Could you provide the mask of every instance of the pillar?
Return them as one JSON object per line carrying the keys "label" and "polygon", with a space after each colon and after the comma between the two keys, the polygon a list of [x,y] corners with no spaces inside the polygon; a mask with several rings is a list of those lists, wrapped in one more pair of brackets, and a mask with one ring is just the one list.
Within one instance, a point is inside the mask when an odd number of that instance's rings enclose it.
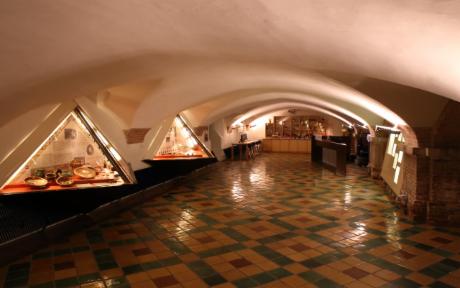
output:
{"label": "pillar", "polygon": [[404,160],[404,178],[402,192],[408,215],[415,220],[426,220],[434,224],[460,225],[460,131],[458,124],[460,120],[460,103],[455,101],[449,101],[435,126],[431,128],[413,128],[418,139],[418,147],[406,152]]}
{"label": "pillar", "polygon": [[404,206],[409,217],[417,221],[424,222],[427,217],[427,205],[429,197],[430,176],[429,173],[430,169],[429,164],[430,163],[429,158],[422,154],[422,150],[416,150],[415,153],[404,153],[403,170],[403,182],[401,190],[401,204]]}

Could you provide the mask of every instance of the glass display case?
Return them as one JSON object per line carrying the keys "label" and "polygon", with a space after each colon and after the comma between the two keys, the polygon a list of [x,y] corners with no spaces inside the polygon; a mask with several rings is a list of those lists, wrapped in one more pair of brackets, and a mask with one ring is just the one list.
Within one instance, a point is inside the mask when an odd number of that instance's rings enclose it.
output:
{"label": "glass display case", "polygon": [[199,141],[197,136],[194,133],[191,128],[189,128],[184,119],[179,115],[177,115],[165,138],[158,152],[154,157],[153,160],[163,160],[186,159],[209,158],[213,156],[208,149]]}
{"label": "glass display case", "polygon": [[69,114],[47,138],[17,170],[10,176],[8,180],[0,189],[0,194],[12,194],[29,192],[72,189],[118,186],[135,182],[131,169],[116,150],[95,126],[81,109],[77,107],[74,111]]}

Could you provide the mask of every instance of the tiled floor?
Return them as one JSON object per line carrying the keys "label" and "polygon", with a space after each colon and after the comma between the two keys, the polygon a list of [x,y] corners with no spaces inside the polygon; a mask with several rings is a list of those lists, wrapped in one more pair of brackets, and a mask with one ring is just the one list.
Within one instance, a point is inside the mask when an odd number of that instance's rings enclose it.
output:
{"label": "tiled floor", "polygon": [[53,245],[0,270],[0,278],[5,287],[206,287],[210,286],[223,287],[340,287],[460,287],[460,232],[423,225],[414,225],[400,216],[384,194],[383,189],[357,168],[350,169],[348,177],[340,177],[311,164],[304,155],[286,154],[263,154],[254,161],[244,162],[227,162],[216,164],[208,176],[177,187],[164,197],[154,198],[144,204],[80,233],[73,235],[61,243]]}

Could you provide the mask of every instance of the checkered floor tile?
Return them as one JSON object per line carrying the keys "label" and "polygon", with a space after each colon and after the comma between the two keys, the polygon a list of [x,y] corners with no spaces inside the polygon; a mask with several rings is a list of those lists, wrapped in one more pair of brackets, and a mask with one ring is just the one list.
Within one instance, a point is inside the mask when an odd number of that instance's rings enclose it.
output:
{"label": "checkered floor tile", "polygon": [[154,198],[140,206],[113,217],[107,221],[55,243],[36,253],[0,269],[0,283],[5,287],[161,287],[363,287],[460,287],[460,234],[458,230],[414,224],[403,217],[390,202],[379,184],[367,177],[364,170],[350,165],[347,177],[337,176],[311,163],[304,154],[263,154],[253,161],[222,162],[215,165],[210,173],[200,179],[195,179],[176,187],[163,196]]}

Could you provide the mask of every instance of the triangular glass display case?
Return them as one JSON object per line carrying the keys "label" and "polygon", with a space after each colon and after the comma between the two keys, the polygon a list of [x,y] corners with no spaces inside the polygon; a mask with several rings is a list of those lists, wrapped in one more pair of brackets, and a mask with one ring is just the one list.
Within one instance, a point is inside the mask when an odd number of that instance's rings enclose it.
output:
{"label": "triangular glass display case", "polygon": [[196,159],[213,158],[212,154],[203,143],[202,144],[191,128],[187,125],[185,120],[179,115],[177,115],[173,123],[168,131],[158,152],[153,158],[153,160],[175,160]]}
{"label": "triangular glass display case", "polygon": [[129,166],[115,149],[91,121],[81,108],[77,107],[69,114],[19,168],[14,172],[0,189],[0,195],[45,191],[91,188],[119,186],[125,184],[131,184],[135,182],[135,178]]}

